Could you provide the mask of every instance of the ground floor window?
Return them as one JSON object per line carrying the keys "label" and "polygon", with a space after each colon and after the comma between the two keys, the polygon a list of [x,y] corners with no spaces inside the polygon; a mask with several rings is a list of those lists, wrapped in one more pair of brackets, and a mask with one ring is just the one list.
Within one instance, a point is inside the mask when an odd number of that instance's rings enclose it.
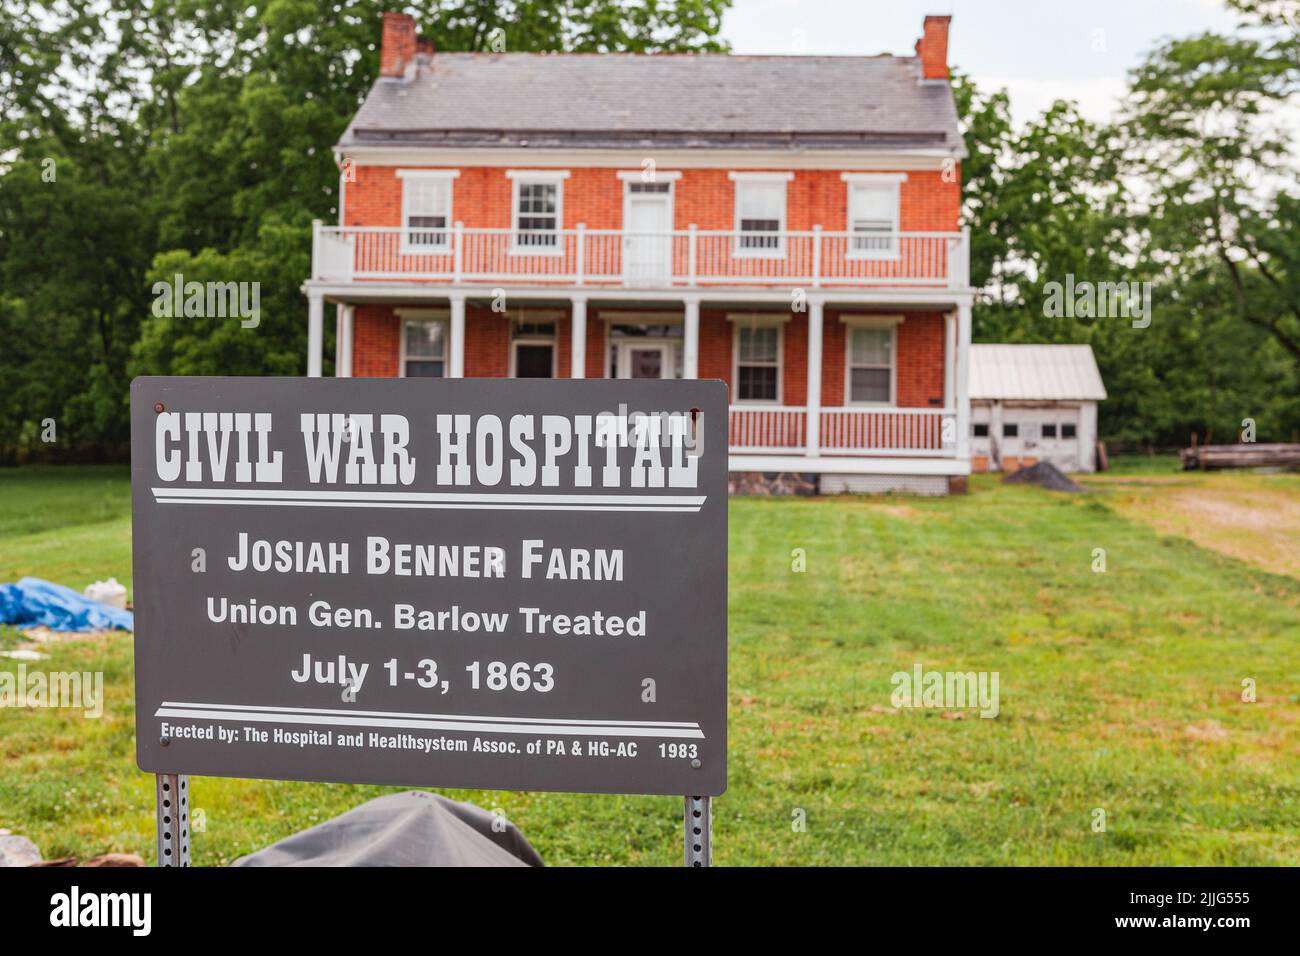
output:
{"label": "ground floor window", "polygon": [[778,402],[780,393],[780,327],[771,324],[759,325],[738,324],[736,330],[736,346],[735,389],[736,400],[742,402]]}
{"label": "ground floor window", "polygon": [[445,377],[446,371],[447,323],[441,319],[405,319],[403,333],[403,376],[408,377]]}
{"label": "ground floor window", "polygon": [[893,400],[894,359],[894,342],[895,332],[893,328],[853,327],[849,329],[848,362],[848,397],[851,404],[890,404]]}

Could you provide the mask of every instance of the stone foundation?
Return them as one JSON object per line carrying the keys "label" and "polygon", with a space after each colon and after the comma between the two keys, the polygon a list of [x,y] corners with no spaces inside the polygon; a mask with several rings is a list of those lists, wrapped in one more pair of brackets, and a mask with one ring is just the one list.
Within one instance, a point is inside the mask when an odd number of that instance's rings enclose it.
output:
{"label": "stone foundation", "polygon": [[813,496],[819,494],[818,475],[810,473],[773,473],[751,472],[730,472],[728,476],[729,494],[733,496]]}

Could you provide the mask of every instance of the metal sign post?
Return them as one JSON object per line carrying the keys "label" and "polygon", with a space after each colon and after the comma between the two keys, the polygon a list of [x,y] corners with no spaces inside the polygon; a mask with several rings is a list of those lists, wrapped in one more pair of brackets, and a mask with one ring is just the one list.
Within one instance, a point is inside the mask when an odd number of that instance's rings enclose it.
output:
{"label": "metal sign post", "polygon": [[687,796],[684,801],[685,867],[708,867],[712,865],[712,798],[707,796]]}
{"label": "metal sign post", "polygon": [[157,865],[161,867],[188,867],[190,863],[189,842],[189,823],[188,776],[181,774],[158,773],[156,778],[157,838]]}

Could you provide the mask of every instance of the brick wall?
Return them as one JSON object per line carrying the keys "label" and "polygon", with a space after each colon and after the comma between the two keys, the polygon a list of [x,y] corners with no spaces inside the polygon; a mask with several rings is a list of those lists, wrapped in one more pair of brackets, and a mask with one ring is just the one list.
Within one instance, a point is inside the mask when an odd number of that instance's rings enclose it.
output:
{"label": "brick wall", "polygon": [[[798,231],[811,230],[816,224],[831,232],[847,230],[847,185],[836,170],[797,170],[787,186],[787,229]],[[725,169],[687,169],[674,185],[674,228],[685,229],[693,223],[703,230],[733,230],[735,186]],[[939,170],[908,171],[900,192],[900,228],[904,231],[956,231],[960,202],[960,172],[945,177]],[[624,185],[613,168],[591,169],[573,168],[563,186],[563,228],[575,228],[580,222],[592,229],[617,229],[622,227]],[[501,168],[462,168],[453,183],[453,220],[462,221],[467,228],[511,228],[512,182]],[[355,182],[348,184],[345,203],[345,226],[400,226],[402,183],[395,167],[357,166]]]}
{"label": "brick wall", "polygon": [[380,305],[357,305],[354,312],[353,327],[353,377],[393,377],[399,375],[400,350],[399,325],[391,307]]}
{"label": "brick wall", "polygon": [[487,303],[467,302],[466,309],[465,351],[465,377],[506,377],[509,371],[510,349],[510,324],[508,314],[492,311]]}
{"label": "brick wall", "polygon": [[[941,313],[908,312],[897,330],[897,405],[904,407],[941,407],[944,394],[944,319]],[[389,377],[399,375],[400,347],[400,322],[392,306],[358,305],[354,317],[354,376],[359,377]],[[509,371],[510,316],[492,311],[486,302],[470,302],[466,306],[465,376],[470,377],[506,377]],[[700,308],[699,378],[722,380],[732,387],[734,323],[727,320],[725,309]],[[845,404],[845,368],[846,326],[839,318],[845,311],[863,312],[859,309],[826,308],[823,321],[822,404],[829,407]],[[783,358],[782,403],[797,407],[806,403],[807,313],[794,313],[781,325]],[[599,308],[589,308],[587,328],[586,373],[589,378],[606,377],[608,360],[605,321]],[[566,309],[556,328],[556,376],[570,377],[571,313]]]}
{"label": "brick wall", "polygon": [[[934,313],[910,313],[898,331],[898,402],[904,406],[934,407],[943,398],[943,318]],[[571,229],[581,222],[593,229],[616,229],[622,226],[624,187],[614,168],[574,169],[563,187],[563,226]],[[835,170],[797,170],[787,187],[788,229],[807,230],[818,224],[830,232],[847,229],[847,186]],[[725,169],[690,169],[675,184],[675,228],[733,229],[735,188]],[[960,198],[960,176],[912,170],[900,190],[900,221],[903,231],[944,231],[957,229]],[[453,217],[469,227],[510,228],[512,187],[502,167],[462,168],[453,183]],[[345,220],[348,225],[398,226],[401,220],[401,182],[394,167],[359,166],[347,193]],[[357,306],[353,374],[382,376],[398,374],[399,326],[389,306]],[[472,301],[467,307],[466,374],[472,377],[504,376],[509,368],[509,318]],[[731,382],[733,335],[723,309],[701,308],[699,375]],[[783,403],[798,406],[806,402],[806,314],[796,312],[783,326]],[[824,325],[823,405],[844,404],[844,328],[837,309],[827,307]],[[605,328],[598,309],[589,308],[586,368],[588,378],[607,375]],[[571,321],[568,311],[557,324],[557,375],[569,376]]]}
{"label": "brick wall", "polygon": [[[939,313],[907,312],[897,330],[897,404],[901,407],[941,407],[944,394],[944,351],[945,339],[944,316]],[[828,407],[846,404],[846,366],[847,328],[840,316],[846,312],[863,313],[862,308],[838,309],[827,308],[824,317],[822,403]]]}

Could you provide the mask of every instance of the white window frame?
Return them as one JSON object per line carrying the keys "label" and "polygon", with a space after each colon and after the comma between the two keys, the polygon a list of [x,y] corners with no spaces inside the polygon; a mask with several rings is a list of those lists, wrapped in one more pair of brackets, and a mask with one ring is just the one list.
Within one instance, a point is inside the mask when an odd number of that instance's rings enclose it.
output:
{"label": "white window frame", "polygon": [[[733,227],[735,238],[732,247],[732,258],[763,258],[782,259],[787,256],[788,198],[788,183],[794,179],[794,172],[733,172],[728,174],[733,184]],[[741,217],[741,206],[740,197],[743,186],[749,184],[781,184],[782,196],[778,228],[776,232],[777,244],[772,248],[742,248]],[[749,235],[763,235],[756,232]]]}
{"label": "white window frame", "polygon": [[[401,229],[399,245],[399,254],[412,255],[437,255],[449,253],[453,246],[451,237],[454,227],[454,181],[461,174],[459,169],[398,169],[395,174],[402,182],[401,217]],[[406,184],[411,180],[441,182],[446,190],[447,208],[447,220],[443,243],[436,244],[413,244],[409,242],[408,223],[410,215],[409,205],[411,193]]]}
{"label": "white window frame", "polygon": [[[845,255],[848,260],[876,260],[895,261],[901,259],[901,184],[907,180],[906,173],[842,173],[841,178],[846,184],[846,231],[848,235]],[[879,189],[888,189],[893,193],[891,234],[893,241],[888,247],[880,249],[856,249],[854,245],[856,234],[853,228],[853,207],[855,190],[860,187]],[[872,234],[864,233],[866,237]]]}
{"label": "white window frame", "polygon": [[[905,320],[903,315],[842,315],[841,320],[845,326],[844,361],[844,406],[886,408],[897,408],[898,368],[898,326]],[[855,329],[868,329],[887,330],[891,332],[890,349],[890,398],[886,401],[855,401],[852,397],[852,373],[853,367],[851,337]]]}
{"label": "white window frame", "polygon": [[[510,255],[545,256],[560,257],[564,255],[564,181],[571,177],[568,170],[506,170],[506,176],[512,181],[511,200],[511,212]],[[556,240],[554,246],[527,246],[517,244],[520,232],[519,220],[520,185],[554,185],[556,190],[555,231]]]}
{"label": "white window frame", "polygon": [[[784,326],[787,319],[781,316],[753,315],[749,314],[730,314],[726,317],[733,323],[731,374],[734,397],[733,404],[748,406],[781,406],[783,401],[784,383]],[[771,327],[777,329],[776,386],[776,397],[772,399],[741,399],[739,395],[740,335],[742,328],[755,328],[758,327]]]}
{"label": "white window frame", "polygon": [[[406,369],[407,361],[406,330],[407,324],[436,322],[443,325],[444,356],[442,358],[444,374],[443,378],[448,378],[451,346],[450,337],[450,312],[445,309],[398,309],[394,311],[400,321],[399,334],[399,378],[407,378]],[[434,360],[417,357],[412,360]]]}

